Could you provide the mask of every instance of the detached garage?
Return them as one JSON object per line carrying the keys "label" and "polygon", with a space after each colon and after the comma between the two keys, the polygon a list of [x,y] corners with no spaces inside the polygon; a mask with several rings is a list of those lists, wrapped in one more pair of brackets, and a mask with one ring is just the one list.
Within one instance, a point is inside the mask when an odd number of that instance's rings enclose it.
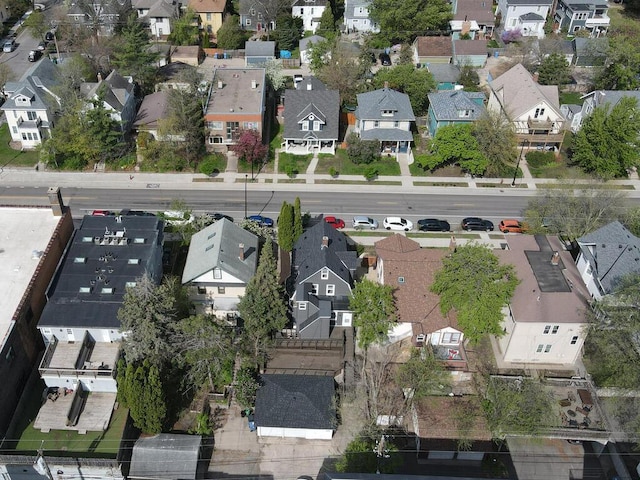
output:
{"label": "detached garage", "polygon": [[261,376],[262,384],[257,393],[255,411],[255,419],[258,437],[277,437],[331,440],[336,427],[335,388],[333,377],[327,376],[294,375],[278,374],[266,374]]}

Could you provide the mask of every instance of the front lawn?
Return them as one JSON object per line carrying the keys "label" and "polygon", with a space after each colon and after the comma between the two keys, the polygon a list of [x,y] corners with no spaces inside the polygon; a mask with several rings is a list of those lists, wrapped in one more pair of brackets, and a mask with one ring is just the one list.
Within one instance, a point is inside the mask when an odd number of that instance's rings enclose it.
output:
{"label": "front lawn", "polygon": [[372,166],[377,168],[377,172],[378,176],[400,176],[400,171],[399,164],[394,157],[381,157],[379,161],[374,162],[370,164],[355,164],[347,156],[346,150],[342,149],[336,149],[336,155],[320,154],[318,165],[315,171],[316,174],[329,174],[329,170],[333,167],[337,171],[339,175],[364,175],[366,170]]}
{"label": "front lawn", "polygon": [[278,173],[284,173],[288,175],[301,174],[305,173],[313,157],[313,154],[300,155],[296,155],[289,153],[279,152]]}
{"label": "front lawn", "polygon": [[34,167],[39,160],[39,153],[34,150],[21,151],[12,149],[9,145],[11,138],[8,125],[5,123],[0,128],[0,166],[13,166]]}

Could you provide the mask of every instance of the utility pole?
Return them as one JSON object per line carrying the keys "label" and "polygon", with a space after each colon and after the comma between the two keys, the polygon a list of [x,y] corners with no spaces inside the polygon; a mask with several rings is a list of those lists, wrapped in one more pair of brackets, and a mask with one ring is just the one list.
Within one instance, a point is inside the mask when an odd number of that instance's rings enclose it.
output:
{"label": "utility pole", "polygon": [[249,175],[245,174],[244,191],[244,217],[245,219],[248,217],[247,212],[247,182],[248,176]]}
{"label": "utility pole", "polygon": [[43,440],[40,447],[37,451],[38,455],[34,464],[35,467],[41,474],[46,475],[49,480],[54,480],[52,474],[46,461],[43,454],[43,448],[44,440]]}

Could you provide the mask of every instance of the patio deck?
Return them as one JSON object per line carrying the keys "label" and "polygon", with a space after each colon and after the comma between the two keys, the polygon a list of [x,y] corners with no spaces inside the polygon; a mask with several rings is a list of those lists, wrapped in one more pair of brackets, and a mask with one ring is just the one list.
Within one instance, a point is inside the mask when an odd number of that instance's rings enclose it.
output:
{"label": "patio deck", "polygon": [[72,430],[82,434],[88,431],[103,431],[107,429],[113,412],[116,401],[116,393],[91,392],[87,397],[85,405],[77,423],[75,426],[66,426],[67,416],[74,397],[73,393],[65,395],[63,393],[54,401],[48,400],[42,405],[34,423],[34,428],[46,433],[52,430]]}

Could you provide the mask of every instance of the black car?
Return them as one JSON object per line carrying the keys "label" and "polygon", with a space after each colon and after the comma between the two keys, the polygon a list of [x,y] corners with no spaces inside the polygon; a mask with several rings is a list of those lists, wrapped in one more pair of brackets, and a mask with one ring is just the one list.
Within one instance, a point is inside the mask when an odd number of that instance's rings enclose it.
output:
{"label": "black car", "polygon": [[479,231],[494,231],[494,225],[491,221],[487,220],[477,217],[469,217],[462,220],[461,225],[462,229],[468,231],[474,230]]}
{"label": "black car", "polygon": [[231,216],[216,212],[210,213],[212,212],[209,212],[204,215],[206,215],[210,218],[215,221],[218,221],[224,218],[230,221],[230,222],[234,222],[234,220]]}
{"label": "black car", "polygon": [[446,232],[450,231],[450,226],[449,222],[432,218],[423,219],[417,221],[419,231],[425,231]]}
{"label": "black car", "polygon": [[50,42],[54,40],[54,33],[51,31],[47,31],[45,35],[45,41]]}
{"label": "black car", "polygon": [[389,55],[385,53],[381,53],[379,56],[380,61],[383,66],[390,66],[392,65],[390,56]]}

